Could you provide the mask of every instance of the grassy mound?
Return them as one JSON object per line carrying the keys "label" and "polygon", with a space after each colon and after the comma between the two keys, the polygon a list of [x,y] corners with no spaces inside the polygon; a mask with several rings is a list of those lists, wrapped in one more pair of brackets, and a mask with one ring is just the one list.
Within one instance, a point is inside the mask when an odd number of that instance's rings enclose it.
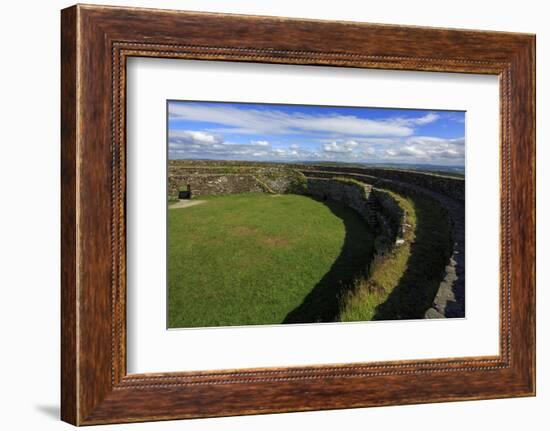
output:
{"label": "grassy mound", "polygon": [[168,327],[197,327],[270,324],[305,322],[334,321],[338,319],[341,300],[354,280],[367,268],[372,255],[373,239],[365,223],[353,210],[336,203],[323,203],[305,196],[291,195],[245,194],[202,198],[207,203],[186,208],[168,209]]}
{"label": "grassy mound", "polygon": [[405,244],[396,248],[389,254],[372,262],[369,277],[359,277],[355,282],[355,287],[343,298],[340,319],[346,321],[390,320],[403,319],[420,319],[431,305],[436,294],[446,265],[451,252],[450,233],[451,226],[446,211],[433,199],[417,194],[407,197],[389,192],[406,211],[409,228],[405,235]]}

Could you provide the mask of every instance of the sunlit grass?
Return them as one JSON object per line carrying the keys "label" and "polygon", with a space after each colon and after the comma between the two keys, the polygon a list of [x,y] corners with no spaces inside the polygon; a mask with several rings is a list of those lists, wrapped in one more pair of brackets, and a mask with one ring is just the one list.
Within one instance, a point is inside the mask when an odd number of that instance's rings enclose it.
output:
{"label": "sunlit grass", "polygon": [[322,202],[300,195],[272,195],[257,193],[199,198],[207,203],[186,208],[172,208],[168,212],[168,327],[195,327],[404,319],[422,318],[436,294],[450,253],[450,223],[446,211],[435,201],[422,195],[405,196],[389,192],[406,211],[409,228],[405,234],[405,243],[381,258],[372,259],[374,239],[364,220],[347,207],[333,202]]}
{"label": "sunlit grass", "polygon": [[336,203],[326,204],[305,196],[256,194],[249,194],[199,198],[208,202],[194,207],[168,209],[168,327],[197,327],[272,324],[287,322],[310,322],[334,320],[339,309],[339,293],[350,284],[357,273],[368,265],[372,251],[372,238],[365,223],[353,210]]}

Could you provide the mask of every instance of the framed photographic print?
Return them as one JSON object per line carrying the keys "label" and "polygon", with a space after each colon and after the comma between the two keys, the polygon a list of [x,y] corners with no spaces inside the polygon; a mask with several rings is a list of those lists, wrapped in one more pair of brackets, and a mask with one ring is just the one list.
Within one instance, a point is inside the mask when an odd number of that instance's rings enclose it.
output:
{"label": "framed photographic print", "polygon": [[535,394],[535,39],[534,35],[79,5],[62,10],[62,420],[80,425],[526,396]]}

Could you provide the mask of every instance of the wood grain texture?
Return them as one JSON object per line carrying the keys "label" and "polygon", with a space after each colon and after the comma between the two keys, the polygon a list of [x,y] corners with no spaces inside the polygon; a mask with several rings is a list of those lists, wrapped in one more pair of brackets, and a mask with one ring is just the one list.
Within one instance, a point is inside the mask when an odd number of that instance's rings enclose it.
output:
{"label": "wood grain texture", "polygon": [[78,399],[77,390],[77,332],[76,261],[76,215],[77,211],[76,194],[76,84],[77,45],[76,8],[68,9],[62,16],[61,29],[61,138],[62,142],[61,153],[61,247],[62,262],[61,271],[61,312],[62,316],[61,325],[61,417],[66,421],[73,423],[77,422]]}
{"label": "wood grain texture", "polygon": [[[535,40],[533,35],[244,16],[79,5],[62,10],[62,419],[76,425],[356,407],[534,395],[535,388],[535,196],[534,88]],[[501,77],[501,303],[500,354],[496,357],[441,358],[432,360],[301,367],[126,375],[125,326],[126,271],[125,266],[125,137],[126,59],[130,56],[139,56],[211,60],[495,74]]]}

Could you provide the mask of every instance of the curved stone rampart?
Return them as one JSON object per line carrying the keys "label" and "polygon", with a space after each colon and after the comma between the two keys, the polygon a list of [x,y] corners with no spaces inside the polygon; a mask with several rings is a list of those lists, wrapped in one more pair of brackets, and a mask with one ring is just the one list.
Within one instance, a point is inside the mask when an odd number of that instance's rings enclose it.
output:
{"label": "curved stone rampart", "polygon": [[240,171],[236,169],[195,169],[186,167],[177,169],[169,168],[168,185],[168,197],[176,198],[180,190],[187,190],[187,184],[191,187],[193,196],[233,194],[251,192],[284,193],[298,193],[304,177],[300,172],[289,169],[244,169]]}
{"label": "curved stone rampart", "polygon": [[[385,223],[389,224],[387,228],[391,232],[389,236],[397,241],[403,238],[408,226],[406,222],[407,212],[387,190],[377,188],[373,188],[373,195],[375,198],[379,225]],[[379,219],[381,215],[383,219]]]}
{"label": "curved stone rampart", "polygon": [[311,195],[324,200],[328,199],[340,202],[356,211],[377,234],[377,248],[376,253],[380,255],[386,253],[396,245],[401,244],[406,226],[406,212],[392,196],[385,190],[374,188],[370,185],[353,179],[336,177],[332,178],[323,178],[307,177],[307,194]]}
{"label": "curved stone rampart", "polygon": [[307,178],[307,193],[322,200],[328,199],[340,202],[353,209],[366,220],[370,226],[374,226],[376,221],[375,214],[375,210],[373,207],[373,199],[371,195],[372,189],[371,185],[362,184],[355,182],[335,179],[315,178]]}
{"label": "curved stone rampart", "polygon": [[343,202],[362,215],[369,224],[390,239],[390,246],[398,245],[406,227],[406,217],[399,205],[384,189],[407,195],[418,193],[432,198],[447,210],[452,223],[452,252],[432,308],[427,311],[426,318],[447,317],[465,317],[464,284],[465,264],[464,253],[465,249],[464,228],[465,223],[464,206],[464,179],[435,174],[380,168],[313,165],[240,162],[169,161],[168,170],[168,197],[177,197],[179,191],[190,185],[194,196],[254,192],[281,193],[307,193],[322,198],[328,198]]}
{"label": "curved stone rampart", "polygon": [[264,190],[252,176],[248,175],[219,175],[204,174],[200,175],[175,175],[170,177],[169,181],[168,192],[170,197],[177,197],[180,190],[186,190],[188,184],[190,185],[193,196],[210,195],[235,194],[249,192],[263,192]]}
{"label": "curved stone rampart", "polygon": [[171,195],[177,194],[177,189],[180,185],[179,182],[208,175],[213,176],[254,176],[269,185],[270,182],[282,182],[280,187],[270,185],[276,192],[285,192],[284,177],[295,177],[298,171],[308,176],[330,178],[338,176],[352,177],[359,174],[364,182],[371,183],[376,180],[389,180],[416,186],[438,193],[463,202],[465,195],[465,183],[463,178],[448,176],[439,174],[388,168],[335,166],[273,163],[198,161],[171,160],[168,165],[169,191]]}
{"label": "curved stone rampart", "polygon": [[[426,313],[426,318],[465,317],[465,221],[464,202],[460,199],[456,199],[448,195],[429,188],[423,187],[415,182],[408,182],[385,178],[376,177],[372,175],[360,173],[360,169],[346,170],[332,168],[326,172],[321,166],[301,171],[307,176],[328,178],[334,176],[351,178],[371,185],[375,188],[385,188],[404,195],[419,194],[433,199],[441,205],[448,213],[451,223],[451,237],[452,251],[437,293],[432,306]],[[365,172],[372,173],[372,170],[365,169]]]}
{"label": "curved stone rampart", "polygon": [[377,178],[397,181],[415,185],[450,197],[457,200],[464,201],[465,197],[465,184],[464,179],[455,177],[429,173],[405,170],[383,168],[361,167],[324,166],[312,165],[304,168],[303,171],[321,171],[327,174],[339,175],[346,174],[357,174],[369,176]]}

